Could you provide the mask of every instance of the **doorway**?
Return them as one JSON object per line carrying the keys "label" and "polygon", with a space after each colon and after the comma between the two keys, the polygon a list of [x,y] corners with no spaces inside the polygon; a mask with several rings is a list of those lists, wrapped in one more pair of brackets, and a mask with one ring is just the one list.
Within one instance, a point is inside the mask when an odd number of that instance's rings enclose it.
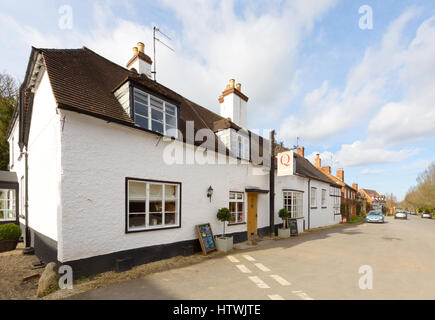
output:
{"label": "doorway", "polygon": [[257,206],[258,198],[258,194],[254,193],[248,193],[248,216],[247,223],[248,239],[251,240],[256,239],[258,235],[258,227],[257,223],[258,215]]}

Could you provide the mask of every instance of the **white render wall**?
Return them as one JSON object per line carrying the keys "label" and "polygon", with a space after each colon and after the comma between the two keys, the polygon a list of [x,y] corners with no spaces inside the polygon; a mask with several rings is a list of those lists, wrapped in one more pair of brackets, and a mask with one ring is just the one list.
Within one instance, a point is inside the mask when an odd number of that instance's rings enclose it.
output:
{"label": "white render wall", "polygon": [[[284,190],[298,191],[303,192],[303,219],[298,219],[298,232],[304,232],[304,220],[305,222],[305,229],[327,226],[336,224],[340,222],[340,217],[334,216],[333,207],[333,199],[329,194],[330,185],[323,182],[311,179],[310,182],[310,188],[313,187],[317,188],[317,209],[309,208],[310,204],[310,201],[308,189],[308,178],[297,175],[292,175],[290,176],[276,177],[275,188],[275,219],[276,223],[282,223],[282,220],[279,218],[278,213],[284,206],[283,194]],[[322,208],[321,203],[321,190],[326,189],[326,208]],[[308,218],[309,214],[310,209],[310,218]]]}
{"label": "white render wall", "polygon": [[[95,256],[124,250],[188,240],[197,239],[194,225],[210,222],[214,233],[219,235],[222,231],[222,225],[216,218],[217,209],[228,206],[230,190],[244,192],[246,187],[253,186],[268,190],[269,179],[267,174],[257,175],[263,170],[250,164],[228,165],[202,165],[194,164],[168,165],[164,163],[162,155],[167,143],[156,135],[72,112],[61,110],[61,117],[66,117],[62,138],[62,199],[63,217],[61,222],[62,234],[62,245],[59,249],[58,258],[63,262]],[[125,234],[125,177],[177,182],[182,182],[181,221],[181,228]],[[258,228],[266,227],[269,223],[269,194],[260,194],[258,204]],[[246,232],[247,224],[226,227],[226,233]],[[214,190],[211,203],[206,194],[210,185]],[[183,143],[177,143],[177,150],[187,148]]]}
{"label": "white render wall", "polygon": [[[42,234],[56,241],[58,240],[58,226],[57,222],[61,212],[60,193],[60,174],[61,170],[60,155],[60,117],[57,113],[57,107],[47,73],[45,72],[34,98],[32,117],[29,136],[28,150],[29,196],[29,227]],[[20,172],[17,171],[19,181],[24,172],[24,165],[25,157],[23,156],[21,161],[22,165]],[[23,224],[26,221],[21,220]]]}

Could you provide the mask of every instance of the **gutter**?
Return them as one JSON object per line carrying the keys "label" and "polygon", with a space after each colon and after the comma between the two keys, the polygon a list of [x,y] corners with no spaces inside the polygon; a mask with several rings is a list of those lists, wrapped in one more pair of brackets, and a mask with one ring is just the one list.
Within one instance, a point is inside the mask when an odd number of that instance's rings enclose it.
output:
{"label": "gutter", "polygon": [[275,235],[275,226],[274,219],[275,205],[274,207],[275,201],[275,155],[274,151],[275,139],[275,132],[274,130],[270,132],[271,150],[271,164],[269,176],[269,183],[270,181],[269,190],[269,212],[270,218],[270,235],[273,236]]}

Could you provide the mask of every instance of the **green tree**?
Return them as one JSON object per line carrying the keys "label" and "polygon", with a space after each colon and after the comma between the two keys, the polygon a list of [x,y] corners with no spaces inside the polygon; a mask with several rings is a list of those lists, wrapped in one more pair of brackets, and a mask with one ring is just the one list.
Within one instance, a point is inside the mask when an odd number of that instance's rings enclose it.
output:
{"label": "green tree", "polygon": [[0,170],[8,170],[9,158],[9,145],[6,139],[7,130],[12,117],[17,98],[18,88],[16,80],[14,78],[7,74],[0,73]]}

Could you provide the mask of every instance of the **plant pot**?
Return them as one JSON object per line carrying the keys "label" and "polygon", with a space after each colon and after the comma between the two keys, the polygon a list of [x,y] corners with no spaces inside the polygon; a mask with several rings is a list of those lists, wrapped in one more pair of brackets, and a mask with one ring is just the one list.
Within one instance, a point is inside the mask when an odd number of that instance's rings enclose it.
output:
{"label": "plant pot", "polygon": [[3,252],[12,251],[16,249],[18,242],[18,240],[0,240],[0,253]]}
{"label": "plant pot", "polygon": [[217,250],[223,252],[227,252],[233,249],[233,237],[227,237],[223,238],[220,237],[216,238],[216,246]]}
{"label": "plant pot", "polygon": [[281,238],[289,238],[290,236],[290,230],[289,228],[285,229],[283,228],[279,228],[278,231],[278,236]]}

